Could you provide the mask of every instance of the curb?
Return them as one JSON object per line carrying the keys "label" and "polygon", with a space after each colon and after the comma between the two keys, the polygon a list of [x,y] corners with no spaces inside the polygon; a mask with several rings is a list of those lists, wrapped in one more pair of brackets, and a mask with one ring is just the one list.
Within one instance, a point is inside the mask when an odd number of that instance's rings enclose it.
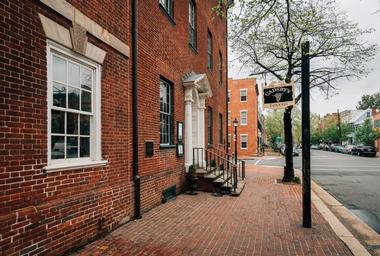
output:
{"label": "curb", "polygon": [[[343,205],[314,181],[311,181],[312,195],[312,201],[315,206],[329,224],[336,234],[347,246],[355,256],[372,256],[368,251],[359,241],[344,225],[330,209],[332,209],[343,219],[347,220],[351,225],[353,229],[362,235],[366,236],[368,238],[363,242],[368,246],[375,244],[380,244],[380,236],[371,228],[358,217],[351,212]],[[302,176],[301,170],[296,170],[298,175]],[[376,250],[374,255],[380,255],[380,253]]]}

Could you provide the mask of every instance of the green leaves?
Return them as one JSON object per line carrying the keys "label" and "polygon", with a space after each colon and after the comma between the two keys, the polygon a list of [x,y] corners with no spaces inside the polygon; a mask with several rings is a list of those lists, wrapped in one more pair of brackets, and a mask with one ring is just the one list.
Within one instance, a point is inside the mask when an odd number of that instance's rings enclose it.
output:
{"label": "green leaves", "polygon": [[356,129],[355,134],[356,139],[361,143],[365,145],[373,146],[376,139],[380,137],[380,135],[372,126],[371,120],[368,118]]}

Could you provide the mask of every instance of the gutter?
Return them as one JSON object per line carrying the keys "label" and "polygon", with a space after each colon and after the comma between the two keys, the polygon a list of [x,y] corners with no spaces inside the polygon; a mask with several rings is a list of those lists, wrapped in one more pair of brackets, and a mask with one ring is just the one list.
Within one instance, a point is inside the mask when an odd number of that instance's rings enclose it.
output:
{"label": "gutter", "polygon": [[133,161],[132,165],[133,171],[134,193],[134,219],[142,219],[141,210],[141,187],[140,189],[141,180],[139,175],[138,156],[138,0],[132,0],[132,109],[133,117],[132,115],[133,131]]}

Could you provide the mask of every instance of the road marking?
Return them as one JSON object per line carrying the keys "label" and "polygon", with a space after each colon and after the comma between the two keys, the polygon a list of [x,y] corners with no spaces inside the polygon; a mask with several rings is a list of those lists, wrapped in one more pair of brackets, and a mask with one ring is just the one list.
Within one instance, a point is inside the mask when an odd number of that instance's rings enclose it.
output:
{"label": "road marking", "polygon": [[262,160],[257,160],[254,165],[256,165]]}

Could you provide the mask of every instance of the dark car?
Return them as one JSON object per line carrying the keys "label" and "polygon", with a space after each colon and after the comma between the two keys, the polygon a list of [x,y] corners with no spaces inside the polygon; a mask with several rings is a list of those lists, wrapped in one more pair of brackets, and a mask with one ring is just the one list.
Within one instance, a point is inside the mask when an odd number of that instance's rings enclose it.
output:
{"label": "dark car", "polygon": [[361,156],[366,156],[375,157],[376,155],[376,151],[375,147],[371,146],[370,146],[358,145],[360,146],[353,147],[351,151],[351,154]]}

